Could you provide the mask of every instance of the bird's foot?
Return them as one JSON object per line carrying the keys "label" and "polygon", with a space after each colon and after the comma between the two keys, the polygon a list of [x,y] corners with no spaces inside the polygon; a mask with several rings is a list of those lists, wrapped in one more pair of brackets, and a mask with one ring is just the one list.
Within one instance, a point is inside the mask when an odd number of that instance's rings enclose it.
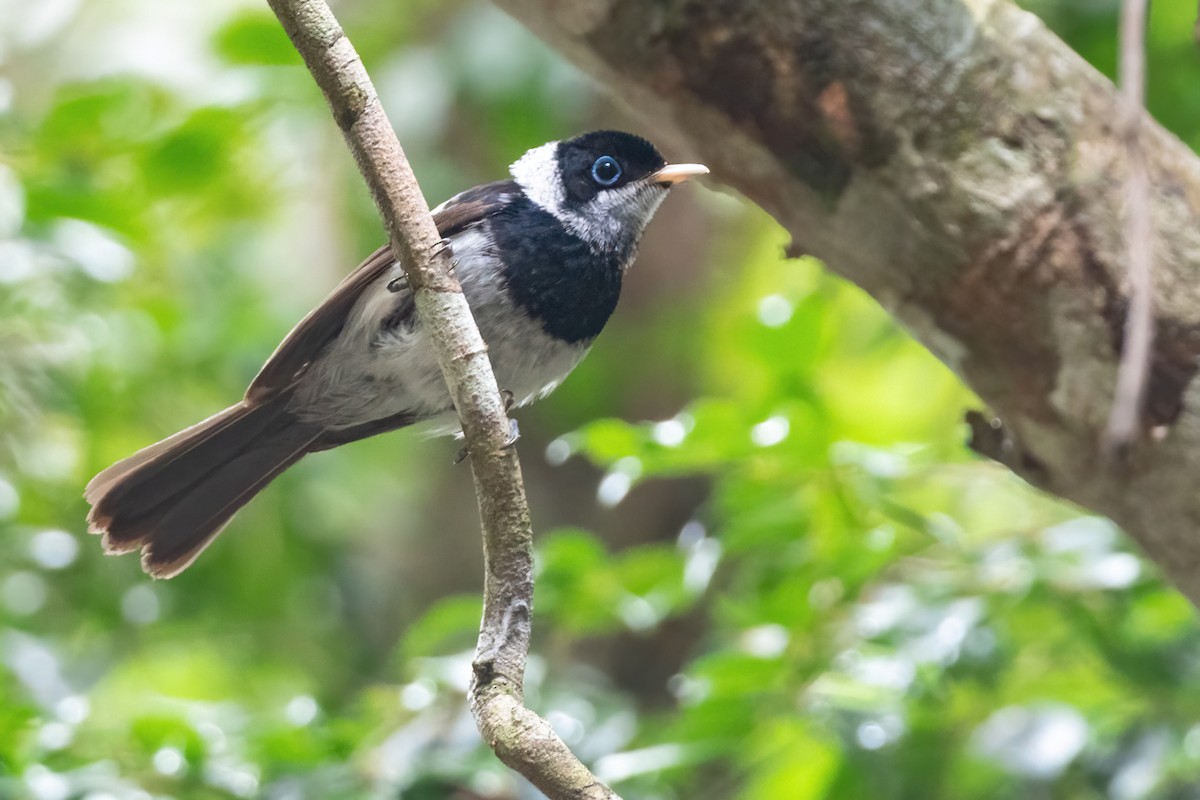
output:
{"label": "bird's foot", "polygon": [[[509,449],[515,446],[520,438],[519,422],[515,419],[509,419],[509,433],[505,440],[501,445],[501,449]],[[469,443],[464,443],[457,453],[453,461],[456,465],[467,459],[470,454],[470,448]]]}
{"label": "bird's foot", "polygon": [[[442,238],[432,246],[430,250],[433,257],[438,257],[444,253],[448,253],[452,256],[452,242],[447,238]],[[388,291],[392,293],[397,293],[405,290],[409,288],[409,283],[406,275],[402,274],[387,284]],[[451,259],[450,268],[453,272],[455,264]]]}
{"label": "bird's foot", "polygon": [[514,418],[509,420],[510,429],[509,434],[502,446],[503,449],[508,449],[513,447],[520,438],[520,433],[518,421]]}
{"label": "bird's foot", "polygon": [[453,251],[452,242],[447,238],[442,238],[431,247],[431,254],[434,258],[439,257],[443,254],[449,254],[452,259]]}

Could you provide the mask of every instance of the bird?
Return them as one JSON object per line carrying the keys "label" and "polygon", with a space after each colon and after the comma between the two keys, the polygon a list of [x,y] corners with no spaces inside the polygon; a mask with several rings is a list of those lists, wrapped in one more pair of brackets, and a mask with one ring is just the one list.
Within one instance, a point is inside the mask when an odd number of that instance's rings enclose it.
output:
{"label": "bird", "polygon": [[[88,532],[101,535],[106,554],[141,552],[141,567],[154,578],[171,578],[188,567],[246,503],[303,456],[418,423],[435,432],[455,433],[458,427],[452,400],[400,266],[386,245],[369,256],[289,332],[258,373],[238,403],[102,470],[86,486]],[[709,171],[700,164],[668,164],[654,144],[632,133],[603,129],[533,147],[510,166],[510,178],[464,190],[431,211],[488,352],[500,388],[512,407],[522,407],[552,392],[582,360],[612,314],[646,226],[672,187]]]}

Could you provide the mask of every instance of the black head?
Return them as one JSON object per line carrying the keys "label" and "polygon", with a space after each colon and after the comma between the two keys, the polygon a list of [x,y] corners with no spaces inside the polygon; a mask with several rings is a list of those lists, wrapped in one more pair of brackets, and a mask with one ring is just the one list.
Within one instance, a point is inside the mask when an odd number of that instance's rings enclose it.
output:
{"label": "black head", "polygon": [[559,142],[556,155],[559,174],[563,183],[565,205],[580,208],[595,199],[602,192],[615,190],[647,177],[666,166],[666,161],[653,144],[640,137],[620,131],[597,131]]}
{"label": "black head", "polygon": [[668,165],[654,146],[638,136],[616,131],[597,131],[532,149],[511,166],[512,174],[526,197],[555,218],[573,235],[587,242],[595,251],[617,256],[621,264],[628,264],[644,229],[672,185],[708,171],[703,166],[692,164]]}
{"label": "black head", "polygon": [[625,269],[632,263],[642,232],[672,185],[708,171],[698,164],[668,165],[655,147],[640,137],[617,131],[598,131],[532,148],[510,167],[519,192],[491,221],[491,233],[513,297],[551,336],[569,342],[588,342],[600,332],[616,304]]}

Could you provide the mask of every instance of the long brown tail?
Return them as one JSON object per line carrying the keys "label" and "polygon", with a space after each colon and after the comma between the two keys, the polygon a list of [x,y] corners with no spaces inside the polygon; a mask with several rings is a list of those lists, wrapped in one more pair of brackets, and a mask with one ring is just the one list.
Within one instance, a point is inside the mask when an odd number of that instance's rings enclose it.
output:
{"label": "long brown tail", "polygon": [[321,435],[321,427],[303,423],[285,411],[286,396],[260,404],[239,403],[104,470],[89,482],[83,496],[93,505],[88,517],[89,531],[104,535],[103,546],[108,553],[127,553],[141,548],[143,569],[157,578],[168,578],[185,569],[214,538],[238,510],[289,466],[298,461]]}

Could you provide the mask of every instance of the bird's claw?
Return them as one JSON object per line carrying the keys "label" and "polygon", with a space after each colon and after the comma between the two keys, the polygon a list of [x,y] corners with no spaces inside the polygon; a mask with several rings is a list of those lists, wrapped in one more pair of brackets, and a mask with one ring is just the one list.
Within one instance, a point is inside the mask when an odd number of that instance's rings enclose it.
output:
{"label": "bird's claw", "polygon": [[510,449],[516,444],[520,437],[520,433],[518,421],[514,418],[509,420],[510,429],[509,434],[505,441],[502,445],[502,449]]}
{"label": "bird's claw", "polygon": [[[520,438],[519,422],[515,419],[509,419],[509,434],[501,445],[500,449],[504,450],[513,448]],[[470,447],[468,443],[464,443],[457,453],[452,463],[456,465],[467,459],[470,454]]]}
{"label": "bird's claw", "polygon": [[436,258],[447,252],[452,255],[452,242],[447,238],[442,238],[431,247],[431,255]]}
{"label": "bird's claw", "polygon": [[[435,258],[445,253],[450,253],[452,256],[452,242],[447,238],[443,238],[430,247],[431,255]],[[409,288],[409,283],[406,275],[402,274],[388,283],[387,288],[390,293],[397,293],[403,291]],[[454,263],[451,259],[450,268],[452,272],[454,268]]]}

